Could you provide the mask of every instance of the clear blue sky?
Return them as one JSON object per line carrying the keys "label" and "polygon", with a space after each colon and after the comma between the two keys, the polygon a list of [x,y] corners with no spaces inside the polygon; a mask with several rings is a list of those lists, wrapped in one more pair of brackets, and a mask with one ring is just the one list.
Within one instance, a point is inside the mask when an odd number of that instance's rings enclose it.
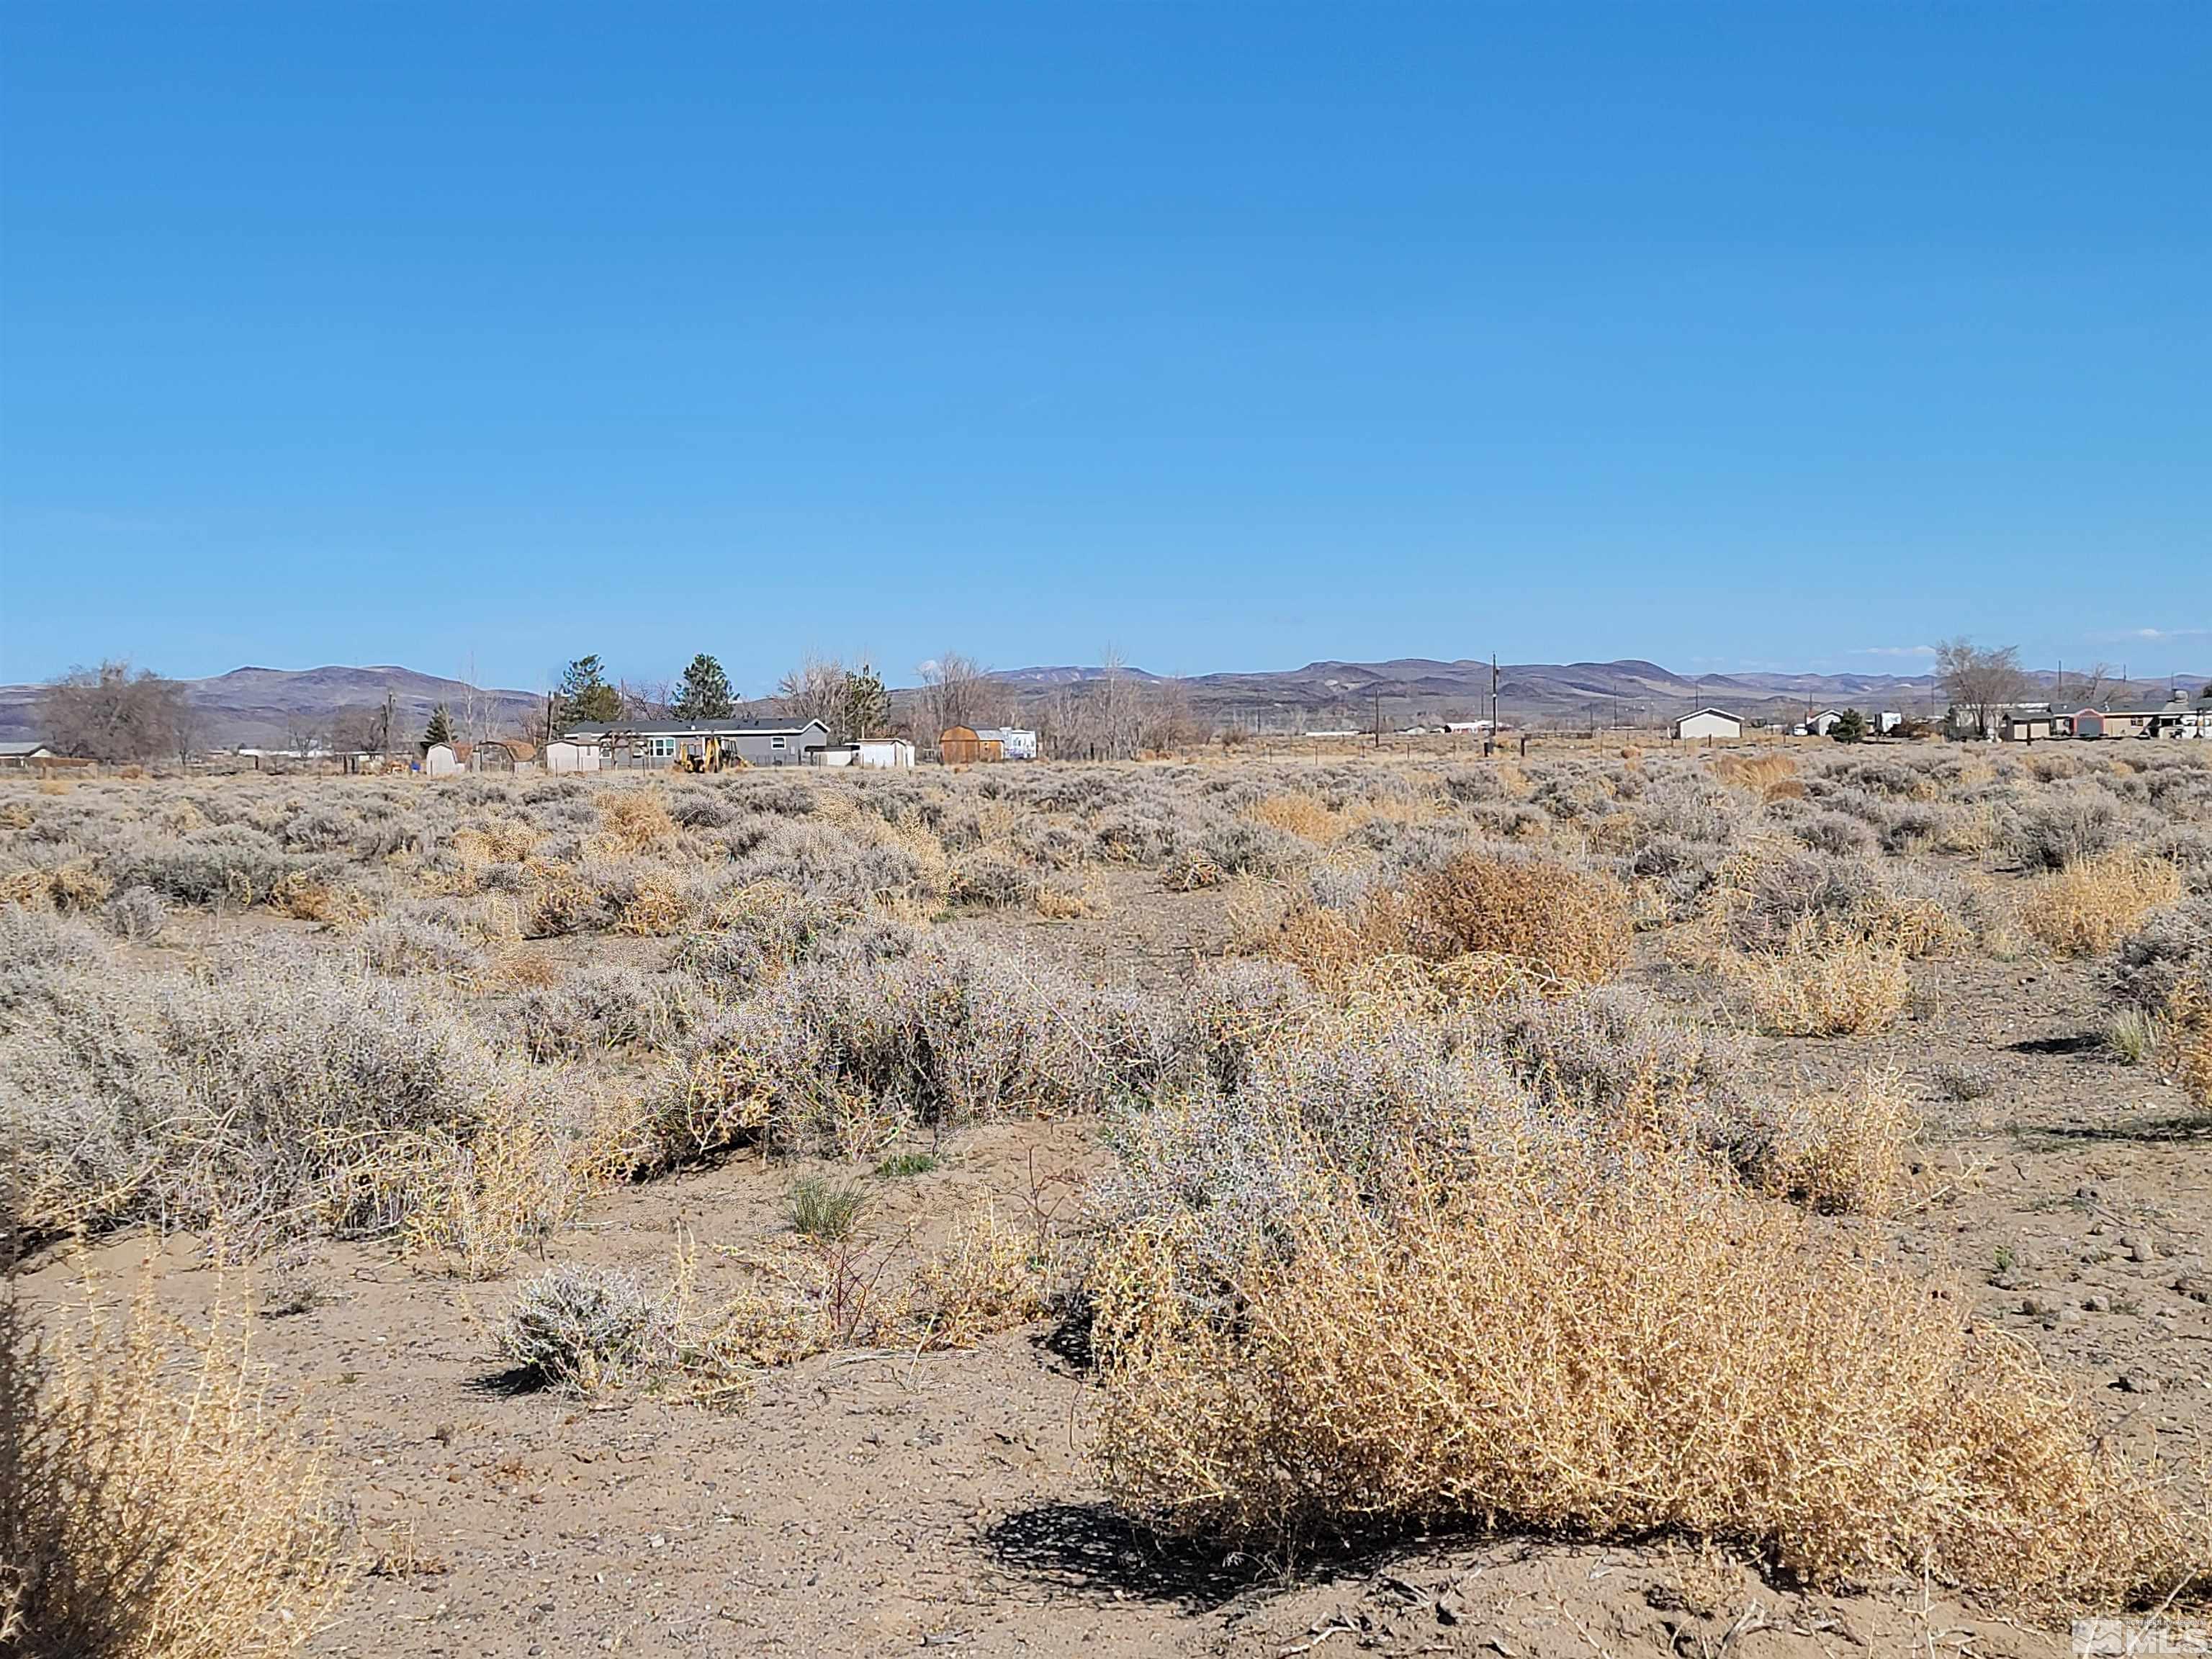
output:
{"label": "clear blue sky", "polygon": [[2152,674],[2212,666],[2212,6],[2140,4],[1014,6],[136,5],[6,0],[0,19],[0,680],[120,653],[169,672],[383,661],[530,687],[585,649],[629,674],[670,673],[706,647],[755,690],[807,648],[870,656],[896,681],[947,645],[1006,666],[1124,657],[1159,672],[1290,666],[1319,657],[1652,658],[1675,667],[1917,667],[1909,650],[1951,632]]}

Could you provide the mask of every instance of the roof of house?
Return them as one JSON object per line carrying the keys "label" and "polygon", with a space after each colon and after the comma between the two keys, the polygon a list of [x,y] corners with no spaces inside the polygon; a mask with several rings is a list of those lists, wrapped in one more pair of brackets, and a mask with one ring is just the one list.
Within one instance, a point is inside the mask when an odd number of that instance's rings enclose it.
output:
{"label": "roof of house", "polygon": [[0,757],[20,758],[29,757],[50,751],[51,745],[40,740],[0,742]]}
{"label": "roof of house", "polygon": [[792,736],[817,727],[827,732],[826,723],[817,718],[805,720],[783,720],[760,722],[720,721],[575,726],[562,732],[567,740],[659,737]]}
{"label": "roof of house", "polygon": [[1742,717],[1717,708],[1707,707],[1691,711],[1677,718],[1677,724],[1704,715],[1714,715],[1742,724]]}

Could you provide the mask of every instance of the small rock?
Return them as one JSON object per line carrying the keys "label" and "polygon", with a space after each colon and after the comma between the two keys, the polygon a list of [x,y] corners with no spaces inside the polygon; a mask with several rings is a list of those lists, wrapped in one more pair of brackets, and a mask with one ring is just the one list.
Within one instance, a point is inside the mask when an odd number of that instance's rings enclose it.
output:
{"label": "small rock", "polygon": [[2142,1371],[2132,1370],[2123,1373],[2117,1380],[2115,1386],[2124,1392],[2145,1395],[2154,1395],[2159,1392],[2159,1382]]}
{"label": "small rock", "polygon": [[2090,1236],[2101,1237],[2108,1231],[2107,1224],[2104,1220],[2100,1219],[2094,1222],[2087,1230]]}
{"label": "small rock", "polygon": [[2109,1297],[2102,1294],[2093,1294],[2084,1298],[2081,1305],[2085,1310],[2094,1313],[2109,1313],[2112,1305]]}
{"label": "small rock", "polygon": [[2201,1304],[2212,1304],[2212,1277],[2192,1275],[2184,1275],[2174,1279],[2172,1289],[2190,1300]]}

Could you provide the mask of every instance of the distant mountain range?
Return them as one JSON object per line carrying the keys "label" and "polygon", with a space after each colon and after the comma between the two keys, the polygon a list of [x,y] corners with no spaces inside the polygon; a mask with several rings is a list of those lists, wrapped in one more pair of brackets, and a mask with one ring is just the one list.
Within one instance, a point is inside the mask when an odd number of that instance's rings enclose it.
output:
{"label": "distant mountain range", "polygon": [[[1944,702],[1932,675],[1740,673],[1683,676],[1645,660],[1499,665],[1498,702],[1506,724],[1556,726],[1656,726],[1708,703],[1755,719],[1783,719],[1827,706],[1941,714]],[[397,666],[327,666],[297,672],[251,667],[187,683],[203,746],[292,748],[324,738],[348,713],[380,708],[391,697],[395,732],[419,734],[438,702],[490,733],[536,732],[544,716],[541,693],[484,689]],[[1474,717],[1485,712],[1492,670],[1488,661],[1406,659],[1378,663],[1319,661],[1290,671],[1206,673],[1178,682],[1195,715],[1215,723],[1276,731],[1366,726],[1379,713],[1387,729]],[[1031,717],[1054,696],[1091,696],[1105,670],[1067,665],[1000,671],[991,677],[1006,690],[1005,719]],[[40,686],[0,686],[0,740],[40,737],[37,704]],[[2138,682],[2118,695],[2122,701],[2163,698],[2167,682]],[[1157,685],[1164,678],[1131,667],[1119,671],[1133,681]],[[2043,696],[2058,693],[2054,675],[2033,675]],[[911,708],[911,691],[893,693],[895,714]],[[2204,676],[2179,677],[2193,686]]]}

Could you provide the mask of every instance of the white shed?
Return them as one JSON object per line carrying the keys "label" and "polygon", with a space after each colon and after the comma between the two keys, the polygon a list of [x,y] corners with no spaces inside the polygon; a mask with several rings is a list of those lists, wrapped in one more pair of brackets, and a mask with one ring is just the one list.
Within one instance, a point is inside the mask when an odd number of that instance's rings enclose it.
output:
{"label": "white shed", "polygon": [[1743,722],[1740,717],[1716,708],[1706,708],[1681,717],[1673,723],[1670,735],[1678,739],[1719,738],[1737,739],[1742,736]]}
{"label": "white shed", "polygon": [[862,768],[898,769],[912,769],[915,764],[915,750],[912,743],[903,739],[893,738],[864,739],[858,743],[857,764]]}
{"label": "white shed", "polygon": [[601,768],[601,751],[599,745],[556,740],[545,744],[544,757],[546,771],[552,773],[597,772]]}

